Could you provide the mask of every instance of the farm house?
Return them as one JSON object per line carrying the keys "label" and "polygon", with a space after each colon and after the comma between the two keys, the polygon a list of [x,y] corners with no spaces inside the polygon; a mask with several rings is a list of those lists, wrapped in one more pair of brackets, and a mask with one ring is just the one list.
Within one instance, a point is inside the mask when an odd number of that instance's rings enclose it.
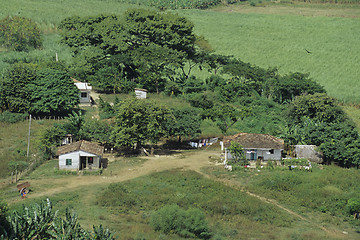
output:
{"label": "farm house", "polygon": [[70,144],[59,147],[57,153],[59,157],[59,169],[70,170],[98,169],[102,167],[102,156],[105,148],[101,146],[96,143],[89,142],[84,140],[81,140]]}
{"label": "farm house", "polygon": [[88,83],[77,81],[79,80],[73,79],[74,83],[79,90],[80,91],[79,96],[80,100],[80,104],[90,105],[91,103],[91,96],[90,96],[92,88]]}
{"label": "farm house", "polygon": [[230,153],[227,149],[233,141],[239,143],[243,148],[245,152],[246,158],[248,160],[259,160],[263,161],[272,160],[282,160],[282,152],[284,148],[284,140],[275,137],[267,134],[242,133],[241,133],[232,136],[228,136],[224,137],[223,142],[225,149],[225,159],[233,159]]}

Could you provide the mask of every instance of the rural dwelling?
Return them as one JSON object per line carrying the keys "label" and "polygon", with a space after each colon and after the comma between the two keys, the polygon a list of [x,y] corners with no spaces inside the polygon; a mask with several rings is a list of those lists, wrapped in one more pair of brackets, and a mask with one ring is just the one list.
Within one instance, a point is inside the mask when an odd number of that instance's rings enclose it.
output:
{"label": "rural dwelling", "polygon": [[147,95],[147,90],[145,89],[135,88],[135,94],[137,99],[146,99]]}
{"label": "rural dwelling", "polygon": [[57,153],[59,157],[59,169],[70,170],[98,169],[102,167],[102,156],[104,151],[104,147],[100,146],[99,144],[90,142],[83,140],[75,142],[70,144],[59,147]]}
{"label": "rural dwelling", "polygon": [[89,105],[91,105],[92,101],[91,100],[91,96],[90,96],[92,88],[88,83],[81,82],[73,78],[74,83],[76,86],[80,91],[79,96],[80,100],[80,104]]}
{"label": "rural dwelling", "polygon": [[225,156],[226,160],[233,158],[227,149],[233,141],[239,143],[243,148],[245,152],[247,160],[259,160],[263,161],[272,160],[282,160],[282,151],[284,148],[284,140],[275,137],[267,134],[242,133],[237,134],[232,136],[228,136],[224,137],[223,142],[225,149]]}

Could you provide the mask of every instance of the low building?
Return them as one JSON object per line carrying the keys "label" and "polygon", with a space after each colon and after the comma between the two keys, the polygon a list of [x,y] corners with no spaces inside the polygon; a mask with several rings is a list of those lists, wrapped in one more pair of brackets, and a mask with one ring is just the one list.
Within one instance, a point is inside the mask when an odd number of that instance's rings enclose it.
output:
{"label": "low building", "polygon": [[99,144],[90,142],[83,140],[75,142],[70,144],[59,147],[57,153],[59,157],[59,169],[70,170],[98,169],[102,167],[102,156],[104,152],[104,147],[100,146]]}
{"label": "low building", "polygon": [[135,94],[137,99],[146,99],[147,97],[147,90],[145,89],[135,88]]}
{"label": "low building", "polygon": [[259,160],[263,161],[272,160],[282,160],[282,152],[284,149],[284,140],[275,137],[267,134],[242,133],[241,133],[238,134],[224,137],[223,142],[225,149],[225,159],[232,159],[230,152],[226,149],[230,146],[231,142],[235,142],[240,144],[243,147],[247,160]]}
{"label": "low building", "polygon": [[294,145],[294,147],[295,157],[299,158],[303,158],[307,159],[312,162],[319,163],[323,163],[323,155],[321,152],[317,151],[316,152],[317,146],[313,145]]}
{"label": "low building", "polygon": [[80,104],[89,105],[91,105],[92,101],[91,100],[91,94],[92,88],[88,83],[77,81],[79,80],[73,79],[74,83],[79,90],[80,91],[79,96],[80,100]]}

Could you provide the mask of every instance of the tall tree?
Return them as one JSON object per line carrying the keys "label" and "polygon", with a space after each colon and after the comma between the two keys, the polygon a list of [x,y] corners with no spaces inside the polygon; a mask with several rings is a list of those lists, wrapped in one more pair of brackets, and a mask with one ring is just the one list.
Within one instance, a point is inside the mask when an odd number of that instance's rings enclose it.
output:
{"label": "tall tree", "polygon": [[0,82],[0,88],[1,92],[0,97],[1,110],[7,110],[13,112],[28,112],[30,108],[30,92],[28,88],[29,84],[35,81],[36,77],[36,70],[37,66],[33,64],[27,63],[16,63],[7,68],[5,72],[4,77]]}
{"label": "tall tree", "polygon": [[116,69],[120,73],[112,75],[118,77],[127,79],[127,81],[135,81],[142,87],[146,87],[158,92],[164,86],[165,80],[172,79],[175,74],[174,69],[188,67],[187,61],[195,61],[198,57],[196,43],[197,38],[193,32],[193,24],[184,18],[171,13],[162,13],[143,9],[141,10],[128,10],[123,17],[112,15],[106,16],[102,15],[94,17],[73,17],[63,20],[60,27],[63,29],[63,42],[72,48],[75,54],[76,61],[76,65],[84,71],[83,76],[91,77],[96,71],[104,66],[110,66]]}
{"label": "tall tree", "polygon": [[161,137],[169,136],[168,127],[169,121],[173,121],[174,117],[169,109],[165,107],[148,100],[131,99],[126,101],[121,102],[118,106],[115,126],[111,134],[111,138],[116,147],[133,147],[136,145],[137,149],[147,143],[157,143]]}
{"label": "tall tree", "polygon": [[36,114],[61,114],[65,113],[69,111],[75,106],[79,103],[79,91],[67,73],[62,71],[51,69],[44,69],[39,71],[38,71],[36,80],[29,84],[29,90],[31,94],[30,98],[31,102],[30,112]]}

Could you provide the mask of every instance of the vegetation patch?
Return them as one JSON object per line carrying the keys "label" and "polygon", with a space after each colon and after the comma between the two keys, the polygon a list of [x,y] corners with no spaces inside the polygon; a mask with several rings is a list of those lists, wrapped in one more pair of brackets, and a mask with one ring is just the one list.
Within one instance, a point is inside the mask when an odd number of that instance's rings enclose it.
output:
{"label": "vegetation patch", "polygon": [[[119,213],[132,215],[140,214],[143,216],[149,215],[155,211],[155,214],[162,214],[162,211],[172,211],[176,212],[177,207],[171,207],[160,210],[166,206],[171,206],[175,205],[182,209],[181,211],[193,211],[187,209],[196,208],[202,211],[205,215],[207,219],[226,219],[230,221],[235,218],[240,218],[244,221],[248,221],[258,225],[277,227],[290,227],[294,221],[293,217],[273,206],[262,202],[259,200],[237,190],[232,189],[223,185],[223,184],[206,179],[197,173],[190,171],[185,171],[174,170],[153,174],[122,183],[111,184],[97,199],[98,204],[110,208],[113,213]],[[239,230],[238,234],[240,234],[244,230]]]}

